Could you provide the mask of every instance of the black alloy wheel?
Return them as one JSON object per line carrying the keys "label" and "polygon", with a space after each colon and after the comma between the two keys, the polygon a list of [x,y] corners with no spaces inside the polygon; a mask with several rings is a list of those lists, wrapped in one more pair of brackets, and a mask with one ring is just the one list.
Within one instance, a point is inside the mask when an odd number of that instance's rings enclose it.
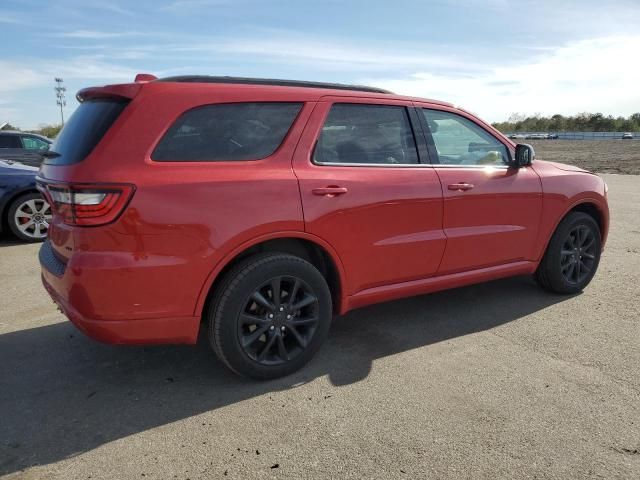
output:
{"label": "black alloy wheel", "polygon": [[211,346],[218,357],[232,370],[241,375],[257,379],[270,379],[284,376],[294,372],[310,361],[327,337],[332,317],[332,298],[327,282],[319,270],[305,259],[285,253],[262,253],[244,259],[228,271],[214,287],[213,295],[207,307],[208,333]]}
{"label": "black alloy wheel", "polygon": [[288,362],[302,353],[309,344],[316,330],[319,319],[319,309],[318,298],[312,290],[302,279],[289,276],[279,276],[271,279],[263,284],[250,295],[238,319],[238,330],[239,340],[246,355],[261,365],[277,365]]}

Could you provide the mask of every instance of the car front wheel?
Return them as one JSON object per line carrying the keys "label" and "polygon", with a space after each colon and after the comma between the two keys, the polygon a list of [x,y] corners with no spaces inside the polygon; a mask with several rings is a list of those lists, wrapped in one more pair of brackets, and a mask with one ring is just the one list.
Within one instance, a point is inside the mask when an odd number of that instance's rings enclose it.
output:
{"label": "car front wheel", "polygon": [[257,379],[269,379],[288,375],[305,365],[316,353],[328,334],[332,316],[332,303],[329,288],[323,276],[312,264],[298,257],[282,253],[266,253],[253,256],[243,261],[227,273],[217,287],[208,311],[208,336],[213,349],[219,358],[232,370],[241,375]]}
{"label": "car front wheel", "polygon": [[557,293],[570,294],[580,292],[589,284],[596,272],[599,263],[601,251],[601,234],[597,222],[590,216],[581,212],[571,212],[561,222],[552,236],[544,256],[536,272],[536,278],[540,285],[546,289]]}

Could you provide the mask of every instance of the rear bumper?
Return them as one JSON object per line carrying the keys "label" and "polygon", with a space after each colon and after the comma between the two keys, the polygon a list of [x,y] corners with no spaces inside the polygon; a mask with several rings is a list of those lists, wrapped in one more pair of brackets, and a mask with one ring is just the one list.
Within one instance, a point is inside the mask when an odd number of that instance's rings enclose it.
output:
{"label": "rear bumper", "polygon": [[[43,285],[53,300],[64,314],[75,326],[89,337],[102,342],[114,344],[196,344],[200,323],[200,317],[137,318],[128,320],[120,318],[115,319],[105,318],[92,318],[80,312],[68,299],[70,290],[81,288],[78,278],[74,278],[72,272],[65,266],[59,265],[59,260],[51,257],[49,242],[44,242],[41,248],[40,258],[42,270],[41,275]],[[121,318],[127,312],[120,312]]]}

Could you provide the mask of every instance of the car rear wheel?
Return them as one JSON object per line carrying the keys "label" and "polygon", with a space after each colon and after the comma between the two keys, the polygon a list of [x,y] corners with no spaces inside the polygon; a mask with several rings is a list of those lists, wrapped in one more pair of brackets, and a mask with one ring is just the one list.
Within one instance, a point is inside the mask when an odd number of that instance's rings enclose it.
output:
{"label": "car rear wheel", "polygon": [[599,264],[601,249],[601,234],[597,222],[590,216],[581,212],[571,212],[562,221],[554,233],[543,258],[536,272],[536,279],[543,288],[557,293],[570,294],[579,292],[589,284],[595,274]]}
{"label": "car rear wheel", "polygon": [[8,212],[8,223],[12,233],[22,241],[31,242],[43,241],[47,236],[50,220],[51,222],[51,209],[49,204],[44,200],[40,194],[34,192],[22,195],[13,201]]}
{"label": "car rear wheel", "polygon": [[250,257],[228,272],[217,287],[208,311],[208,336],[213,349],[219,358],[232,370],[240,375],[257,379],[269,379],[288,375],[305,365],[316,353],[328,334],[332,316],[332,303],[329,288],[322,274],[310,263],[298,257],[282,253],[267,253]]}

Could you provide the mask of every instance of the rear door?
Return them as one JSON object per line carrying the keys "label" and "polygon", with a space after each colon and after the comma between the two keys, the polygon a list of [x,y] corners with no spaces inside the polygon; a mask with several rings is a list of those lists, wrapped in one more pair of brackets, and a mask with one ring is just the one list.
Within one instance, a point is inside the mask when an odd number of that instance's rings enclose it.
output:
{"label": "rear door", "polygon": [[368,288],[423,278],[436,272],[444,251],[445,239],[442,229],[442,213],[443,207],[441,187],[437,176],[425,157],[424,137],[414,135],[420,127],[416,116],[409,103],[382,99],[362,99],[355,97],[324,97],[315,108],[294,155],[294,170],[299,180],[306,230],[328,242],[339,254],[347,275],[346,293],[351,294]]}
{"label": "rear door", "polygon": [[21,159],[23,152],[22,148],[22,144],[18,135],[14,134],[0,134],[0,159],[18,161]]}
{"label": "rear door", "polygon": [[506,165],[512,153],[509,145],[503,142],[471,117],[444,107],[419,108],[418,111],[427,139],[435,170],[442,183],[444,202],[443,227],[448,242],[438,274],[444,274],[486,267],[523,260],[533,260],[536,254],[535,244],[542,210],[542,192],[540,179],[532,167],[510,168]]}

